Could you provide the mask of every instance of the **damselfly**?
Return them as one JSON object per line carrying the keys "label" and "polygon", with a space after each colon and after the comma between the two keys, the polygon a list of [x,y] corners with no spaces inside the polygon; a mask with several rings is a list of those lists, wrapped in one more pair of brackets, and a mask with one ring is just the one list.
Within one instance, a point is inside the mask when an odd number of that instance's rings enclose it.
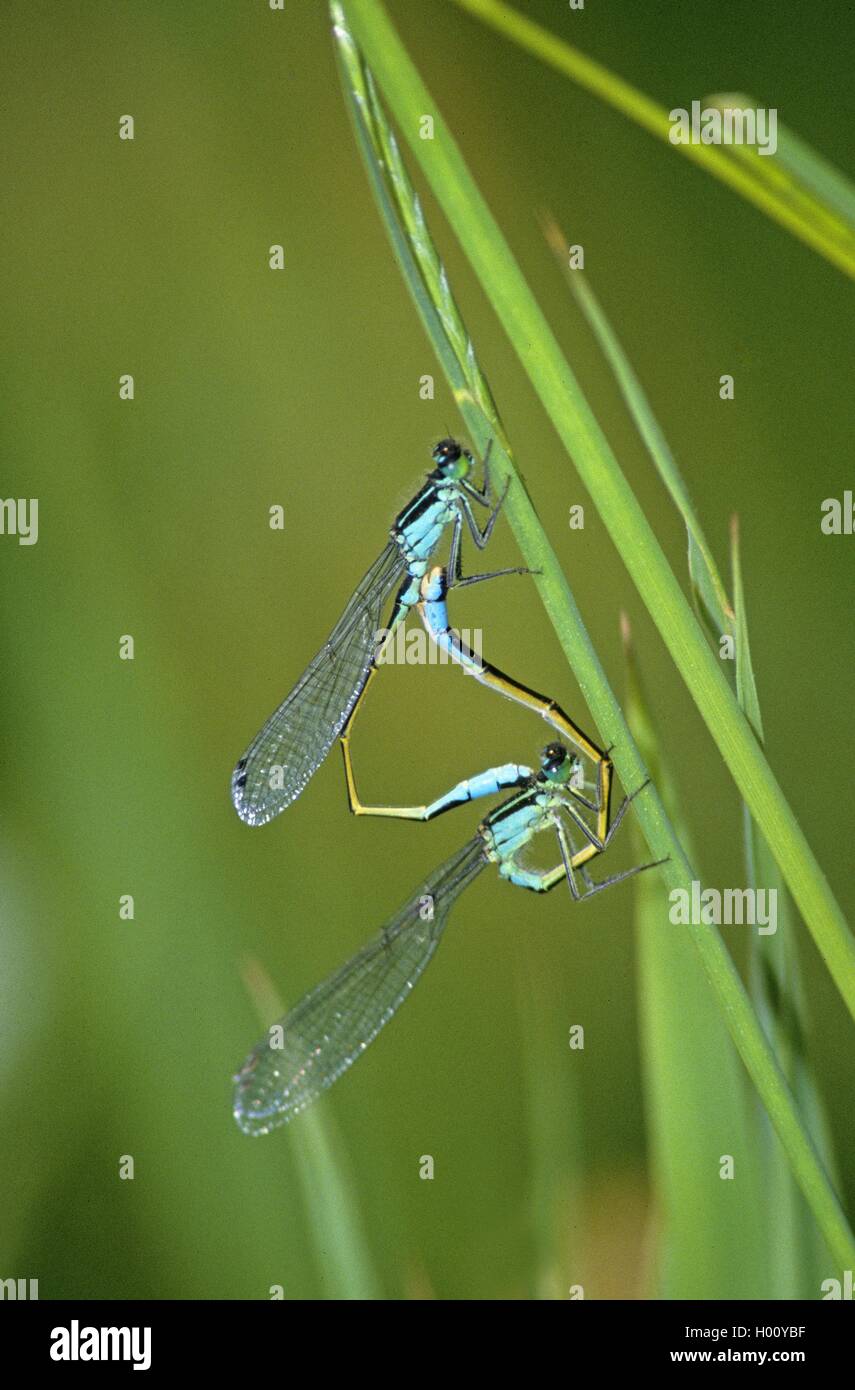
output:
{"label": "damselfly", "polygon": [[[563,710],[555,701],[532,690],[488,663],[468,647],[450,626],[447,608],[448,574],[441,566],[433,566],[422,579],[417,607],[423,623],[432,640],[469,674],[486,687],[538,713],[565,741],[587,757],[596,767],[595,801],[588,801],[582,793],[581,763],[575,762],[574,786],[579,802],[596,815],[596,828],[591,837],[591,844],[600,847],[592,852],[603,852],[609,831],[613,765],[609,757]],[[350,808],[354,814],[421,820],[430,819],[427,806],[416,807],[364,806],[356,792],[350,749],[350,740],[354,722],[353,717],[341,738]]]}
{"label": "damselfly", "polygon": [[[359,1057],[408,996],[436,950],[451,908],[460,894],[490,862],[509,883],[536,892],[546,892],[565,880],[576,902],[652,865],[642,865],[594,883],[584,865],[602,847],[594,845],[571,785],[577,762],[565,745],[554,741],[544,750],[539,771],[512,764],[495,768],[462,782],[427,808],[426,820],[463,803],[511,787],[516,793],[486,816],[473,839],[432,874],[385,926],[374,940],[324,982],[307,994],[256,1046],[235,1078],[234,1116],[240,1128],[249,1135],[265,1134],[301,1113]],[[532,838],[544,832],[555,834],[561,854],[557,866],[546,870],[527,867],[520,857]],[[605,838],[607,844],[617,830],[629,799],[621,806]],[[585,845],[577,848],[580,833]]]}
{"label": "damselfly", "polygon": [[[453,439],[440,440],[432,452],[434,466],[421,490],[396,518],[386,547],[360,583],[328,639],[283,702],[264,725],[234,769],[231,782],[232,801],[241,820],[256,827],[270,821],[297,798],[352,717],[382,648],[419,598],[421,580],[448,526],[452,526],[448,569],[456,582],[464,582],[461,571],[461,542],[464,523],[479,549],[487,545],[508,488],[493,504],[487,457],[481,487],[472,482],[473,456]],[[398,590],[382,642],[377,646],[384,608],[394,590]],[[478,524],[472,504],[483,506],[489,513],[482,529]]]}

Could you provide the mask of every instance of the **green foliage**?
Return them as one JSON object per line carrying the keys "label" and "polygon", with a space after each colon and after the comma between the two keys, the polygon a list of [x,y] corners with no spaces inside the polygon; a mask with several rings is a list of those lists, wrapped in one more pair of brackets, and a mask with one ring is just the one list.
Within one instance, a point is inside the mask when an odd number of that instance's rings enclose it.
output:
{"label": "green foliage", "polygon": [[[669,112],[620,77],[501,0],[455,0],[455,3],[603,100],[735,191],[851,277],[855,277],[855,194],[849,181],[786,128],[779,130],[779,146],[776,155],[762,155],[746,146],[694,143],[671,143]],[[709,98],[709,104],[756,106],[748,97]]]}
{"label": "green foliage", "polygon": [[[399,158],[372,84],[378,81],[545,408],[573,458],[677,665],[755,818],[760,822],[842,994],[855,1012],[855,946],[816,861],[717,662],[600,427],[441,116],[380,6],[360,0],[334,0],[332,11],[350,101],[373,186],[406,279],[443,365],[448,359],[448,345],[456,349],[449,379],[476,444],[483,450],[488,437],[502,441],[501,459],[513,481],[506,508],[522,553],[535,578],[546,611],[627,787],[641,786],[647,772],[585,629],[565,578],[528,495],[515,476],[502,428],[478,367],[436,253],[430,249],[425,219]],[[690,931],[733,1038],[783,1144],[794,1173],[837,1259],[844,1264],[855,1252],[855,1245],[844,1215],[735,968],[719,936],[704,926],[691,926]],[[664,862],[660,873],[669,890],[689,888],[694,872],[653,786],[634,805],[650,851]],[[418,132],[424,112],[432,115],[436,139],[420,140]],[[471,401],[477,399],[482,421],[472,417]],[[433,299],[433,314],[421,303]]]}

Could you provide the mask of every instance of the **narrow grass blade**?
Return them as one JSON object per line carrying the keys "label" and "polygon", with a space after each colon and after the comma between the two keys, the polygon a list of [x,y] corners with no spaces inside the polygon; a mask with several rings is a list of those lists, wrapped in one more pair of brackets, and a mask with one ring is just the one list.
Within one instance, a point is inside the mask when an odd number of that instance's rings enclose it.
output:
{"label": "narrow grass blade", "polygon": [[[727,635],[734,643],[737,697],[761,743],[763,739],[759,700],[751,661],[735,523],[731,539],[737,616],[733,610],[682,477],[644,391],[614,331],[603,312],[584,273],[569,268],[567,242],[552,219],[544,218],[544,229],[573,292],[609,362],[637,428],[686,525],[689,538],[689,567],[694,589],[716,639]],[[830,1151],[821,1104],[804,1050],[803,1005],[789,896],[767,845],[746,809],[743,816],[747,886],[774,891],[778,905],[778,930],[772,939],[751,933],[751,993],[762,1024],[805,1115],[811,1117],[810,1132],[818,1136],[822,1155],[828,1166]],[[763,1200],[756,1205],[765,1215],[768,1278],[766,1284],[780,1298],[816,1296],[828,1258],[778,1142],[765,1124],[762,1138],[764,1167]],[[641,940],[656,940],[655,922]],[[649,893],[641,883],[642,917]]]}
{"label": "narrow grass blade", "polygon": [[852,193],[841,195],[847,181],[793,136],[788,139],[786,162],[779,169],[780,178],[771,178],[768,168],[778,156],[757,156],[752,159],[732,158],[732,147],[719,144],[671,143],[669,111],[603,66],[501,0],[455,0],[460,7],[616,109],[738,193],[849,276],[855,279],[855,237],[850,218],[839,215],[848,205]]}
{"label": "narrow grass blade", "polygon": [[[752,932],[749,958],[750,990],[762,1026],[772,1045],[828,1171],[834,1173],[833,1152],[823,1104],[816,1087],[809,1055],[803,991],[790,898],[772,854],[746,807],[742,809],[747,885],[774,894],[777,905],[777,931],[763,936]],[[793,1178],[776,1137],[764,1125],[764,1193],[772,1287],[777,1298],[817,1297],[823,1278],[828,1275],[830,1256]],[[736,673],[738,698],[760,740],[764,739],[761,712],[751,657],[742,574],[738,523],[734,516],[731,527],[731,548],[736,636]]]}
{"label": "narrow grass blade", "polygon": [[401,155],[396,138],[382,110],[371,73],[367,69],[349,31],[341,5],[334,0],[330,6],[345,97],[369,180],[403,277],[472,438],[482,454],[489,442],[510,469],[510,446],[488,383],[480,369],[474,348],[450,288],[447,275],[431,237],[420,202]]}
{"label": "narrow grass blade", "polygon": [[569,269],[567,241],[553,219],[545,214],[542,223],[545,235],[561,266],[568,285],[601,347],[649,454],[683,519],[687,529],[689,574],[696,606],[716,637],[732,633],[733,613],[713,555],[692,502],[688,489],[649,401],[634,370],[596,296],[585,273]]}
{"label": "narrow grass blade", "polygon": [[[369,0],[349,0],[341,7],[420,164],[600,514],[745,800],[762,828],[837,987],[855,1019],[855,944],[828,884],[705,637],[595,417],[442,118],[379,3]],[[623,781],[631,785],[637,768],[624,749],[626,729],[613,695],[603,686],[596,706],[603,734],[618,747],[614,758]],[[544,534],[524,493],[511,488],[507,511],[524,555],[527,544],[541,548]],[[567,588],[556,562],[550,562],[536,580],[549,616],[558,619],[558,585]],[[425,111],[433,116],[435,139],[422,141],[418,134]],[[574,669],[581,684],[585,677],[587,662]],[[591,689],[583,690],[591,704]]]}
{"label": "narrow grass blade", "polygon": [[[635,880],[638,961],[638,1002],[643,1048],[642,1062],[651,1142],[651,1169],[661,1231],[658,1265],[660,1296],[671,1299],[746,1299],[767,1297],[772,1272],[768,1267],[761,1220],[762,1188],[756,1153],[756,1132],[737,1055],[688,936],[670,923],[648,874]],[[627,668],[626,715],[683,845],[693,860],[688,831],[652,720],[631,641],[628,619],[621,622]],[[721,1162],[728,1154],[734,1161],[734,1179],[721,1178]],[[642,852],[637,827],[632,826],[639,858]]]}
{"label": "narrow grass blade", "polygon": [[567,1299],[569,1287],[576,1281],[573,1263],[582,1226],[579,1195],[583,1185],[580,1137],[584,1128],[574,1055],[565,1042],[563,1052],[545,1024],[546,1007],[544,981],[535,979],[529,970],[519,978],[518,996],[521,1028],[529,1152],[528,1211],[533,1251],[532,1295],[535,1299],[558,1301]]}
{"label": "narrow grass blade", "polygon": [[[302,1116],[299,1124],[290,1126],[287,1131],[300,1178],[319,1270],[327,1288],[327,1297],[336,1300],[375,1300],[383,1297],[348,1171],[343,1143],[327,1113],[321,1104]],[[263,1027],[284,1013],[280,1000],[267,974],[256,960],[246,962],[242,973],[245,986]]]}
{"label": "narrow grass blade", "polygon": [[[339,52],[368,55],[405,132],[562,438],[576,455],[578,466],[616,540],[631,549],[626,559],[730,765],[734,762],[763,818],[796,863],[800,895],[821,919],[815,929],[836,979],[846,980],[846,933],[841,946],[839,912],[790,813],[761,756],[754,737],[715,663],[687,604],[580,390],[441,118],[377,0],[335,0],[331,7]],[[689,929],[736,1045],[787,1152],[790,1163],[837,1258],[845,1266],[855,1258],[855,1243],[837,1198],[795,1108],[789,1089],[763,1034],[736,969],[718,934],[698,925]],[[523,556],[532,571],[546,611],[614,760],[624,785],[639,787],[647,771],[586,631],[562,569],[506,451],[493,449],[511,484],[506,509]],[[658,872],[668,889],[691,888],[692,870],[653,786],[635,801],[635,811],[654,856],[667,861]],[[457,398],[475,443],[482,451],[489,436],[502,442],[503,432],[494,411],[486,416],[466,389]],[[433,113],[437,139],[421,142],[417,135],[424,112]],[[427,325],[443,324],[439,307],[422,319]],[[384,219],[394,207],[391,198],[377,197]],[[414,241],[404,274],[422,251]],[[346,86],[346,95],[356,111],[361,98]],[[455,367],[449,379],[454,390],[460,375]],[[359,141],[364,156],[370,158],[370,143]],[[451,298],[444,272],[440,289]],[[473,352],[466,358],[470,372],[475,372]],[[378,105],[374,120],[386,123]],[[436,343],[443,364],[449,355]],[[848,988],[855,1010],[855,987]]]}

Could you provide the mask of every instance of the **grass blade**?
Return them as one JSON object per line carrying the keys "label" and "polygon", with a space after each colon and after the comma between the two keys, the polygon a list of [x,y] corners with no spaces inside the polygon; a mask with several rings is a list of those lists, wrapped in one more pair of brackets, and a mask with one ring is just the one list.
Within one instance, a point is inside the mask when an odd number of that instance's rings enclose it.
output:
{"label": "grass blade", "polygon": [[855,239],[850,216],[840,215],[845,209],[851,214],[851,189],[844,177],[813,153],[806,144],[787,132],[787,151],[774,177],[768,166],[774,166],[779,155],[759,156],[747,150],[748,158],[731,157],[740,147],[715,144],[671,144],[669,112],[614,73],[500,0],[455,0],[460,7],[604,101],[737,192],[850,277],[855,278]]}
{"label": "grass blade", "polygon": [[[613,370],[629,410],[655,465],[687,525],[691,579],[716,639],[727,634],[734,642],[737,697],[761,743],[763,738],[759,701],[750,654],[736,527],[733,531],[732,548],[736,614],[728,597],[687,490],[650,403],[612,327],[601,308],[585,275],[568,267],[567,244],[554,222],[547,219],[544,228],[569,284]],[[746,809],[743,818],[747,885],[777,892],[778,930],[772,940],[754,933],[750,938],[751,993],[765,1032],[800,1103],[802,1112],[818,1122],[810,1131],[819,1136],[822,1156],[828,1165],[830,1152],[821,1104],[803,1046],[801,989],[789,897],[767,845]],[[812,1296],[819,1287],[822,1253],[816,1228],[795,1185],[779,1144],[765,1125],[762,1139],[764,1166],[763,1199],[757,1206],[764,1211],[769,1277],[778,1297]],[[630,666],[635,709],[642,701],[636,675]],[[652,920],[641,941],[655,941],[656,927]],[[650,909],[641,884],[641,920]],[[652,995],[656,981],[650,981],[647,992]],[[644,726],[650,738],[649,719]]]}
{"label": "grass blade", "polygon": [[561,266],[568,285],[601,347],[650,456],[683,519],[687,529],[689,574],[697,607],[717,637],[723,634],[732,635],[733,612],[715,561],[685,483],[662,430],[631,364],[584,273],[568,267],[568,243],[554,220],[545,216],[542,220],[545,234]]}
{"label": "grass blade", "polygon": [[[721,146],[727,155],[751,169],[754,176],[762,180],[793,204],[800,203],[806,212],[815,217],[828,218],[829,226],[834,228],[841,220],[851,229],[855,229],[855,189],[849,179],[814,151],[808,144],[778,120],[777,125],[777,149],[774,156],[760,156],[753,147],[746,145]],[[757,107],[757,102],[743,94],[720,94],[705,99],[704,105],[724,112],[732,108],[748,109]],[[813,203],[805,198],[805,190],[814,196]]]}
{"label": "grass blade", "polygon": [[[790,898],[769,848],[747,809],[743,806],[743,829],[747,884],[776,893],[778,930],[771,936],[752,935],[749,958],[750,990],[764,1031],[772,1045],[829,1172],[834,1174],[833,1153],[822,1101],[817,1090],[808,1053],[804,1002]],[[770,1267],[777,1298],[816,1297],[828,1265],[829,1255],[793,1179],[777,1139],[764,1128],[764,1192]],[[731,547],[736,636],[736,673],[738,698],[761,742],[764,731],[750,651],[737,520],[732,518]]]}
{"label": "grass blade", "polygon": [[[606,517],[617,513],[616,533],[624,539],[627,506],[633,523],[627,535],[635,543],[641,530],[641,571],[646,572],[649,554],[664,567],[679,600],[682,631],[674,654],[682,656],[685,636],[709,658],[709,650],[601,433],[555,343],[432,101],[376,0],[333,0],[334,32],[344,64],[360,59],[352,34],[371,58],[412,145],[432,144],[432,158],[417,150],[453,224],[533,380],[546,396],[562,437],[578,445]],[[841,1267],[850,1267],[855,1257],[855,1240],[811,1140],[802,1125],[785,1080],[766,1041],[737,972],[719,934],[704,927],[688,927],[734,1041],[787,1152],[791,1166]],[[511,481],[506,510],[523,556],[532,571],[547,614],[606,742],[617,745],[614,756],[624,785],[638,787],[647,775],[644,764],[582,622],[567,581],[508,454],[496,449]],[[669,890],[690,887],[693,871],[652,785],[634,805],[653,855],[668,860],[659,872]],[[504,435],[495,413],[484,415],[471,390],[461,391],[459,404],[476,446],[483,450],[488,436],[503,442]],[[444,302],[422,318],[431,332],[444,321],[451,293],[444,272],[438,285]],[[434,112],[439,141],[420,142],[415,135],[423,112]],[[413,242],[401,264],[417,305],[420,297],[408,276],[417,269],[421,246]],[[385,219],[395,197],[388,181],[379,204]],[[345,88],[357,122],[362,118],[360,93]],[[455,391],[465,366],[457,358],[449,383]],[[475,381],[474,352],[467,349],[465,362],[469,382]],[[565,418],[563,396],[568,390],[573,408]],[[372,119],[386,123],[378,106]],[[435,342],[442,363],[448,352]],[[826,887],[817,896],[826,908]],[[371,142],[359,142],[365,157]],[[746,725],[751,748],[757,743]],[[713,664],[715,681],[724,681]]]}
{"label": "grass blade", "polygon": [[579,1195],[584,1171],[580,1136],[585,1132],[577,1073],[566,1053],[562,1054],[544,1021],[548,1013],[544,997],[549,984],[528,969],[519,975],[518,1001],[525,1080],[526,1130],[529,1137],[528,1214],[533,1256],[532,1296],[539,1300],[561,1301],[567,1298],[568,1287],[573,1283],[573,1262],[578,1256],[579,1232],[582,1226]]}
{"label": "grass blade", "polygon": [[[329,1113],[321,1103],[302,1116],[299,1125],[288,1126],[288,1135],[301,1183],[319,1270],[328,1284],[328,1298],[336,1300],[375,1300],[383,1297],[352,1185],[347,1175],[348,1167],[341,1138],[337,1135]],[[270,979],[257,961],[248,961],[243,972],[245,986],[263,1027],[283,1015],[284,1010]]]}
{"label": "grass blade", "polygon": [[[758,744],[627,481],[544,316],[531,293],[454,140],[384,12],[373,0],[348,0],[342,8],[406,136],[548,414],[567,449],[742,794],[763,831],[837,987],[855,1019],[855,944],[828,884]],[[612,692],[598,679],[582,691],[600,718],[600,730],[616,746],[615,761],[625,786],[637,784],[638,763],[625,747],[627,730]],[[524,554],[542,548],[546,538],[522,489],[511,488],[507,512]],[[558,627],[570,595],[555,558],[544,555],[545,567],[536,579],[546,610]],[[419,139],[420,120],[426,111],[433,115],[435,139]],[[588,662],[574,668],[581,685],[588,674]],[[651,815],[646,829],[656,837],[656,818]]]}
{"label": "grass blade", "polygon": [[[648,875],[636,882],[636,920],[639,962],[638,995],[654,1190],[662,1224],[659,1284],[661,1297],[703,1299],[766,1297],[770,1275],[761,1232],[762,1190],[756,1155],[756,1132],[737,1055],[690,941],[670,924]],[[628,621],[623,619],[622,628],[627,669],[627,717],[684,847],[693,859],[688,832],[652,720],[632,646]],[[718,1164],[725,1153],[734,1157],[734,1180],[722,1180]]]}

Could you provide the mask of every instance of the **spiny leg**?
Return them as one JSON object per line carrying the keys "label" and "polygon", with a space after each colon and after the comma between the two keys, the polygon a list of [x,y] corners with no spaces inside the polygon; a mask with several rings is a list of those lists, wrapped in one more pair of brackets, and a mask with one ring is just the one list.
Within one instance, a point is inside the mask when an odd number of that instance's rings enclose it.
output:
{"label": "spiny leg", "polygon": [[462,577],[461,564],[461,539],[463,519],[458,511],[453,523],[451,540],[449,549],[448,568],[455,578],[455,582],[461,582]]}
{"label": "spiny leg", "polygon": [[492,490],[489,463],[489,457],[492,449],[493,441],[492,436],[487,443],[482,462],[484,473],[481,488],[477,488],[469,479],[464,482],[464,486],[469,495],[485,507],[489,507],[491,503],[491,494]]}
{"label": "spiny leg", "polygon": [[635,799],[650,783],[650,778],[648,777],[631,793],[624,798],[603,842],[603,850],[607,847],[618,828],[629,806]]}
{"label": "spiny leg", "polygon": [[[661,860],[624,871],[598,883],[590,879],[584,866],[595,857],[604,852],[620,825],[629,805],[649,783],[649,778],[624,800],[604,839],[600,839],[569,800],[562,801],[550,819],[555,829],[562,855],[561,863],[550,870],[529,870],[515,865],[513,859],[506,861],[511,871],[505,874],[513,884],[539,892],[549,891],[565,878],[574,898],[578,900],[644,870],[665,862]],[[576,851],[569,842],[566,829],[559,818],[563,813],[584,836],[587,843]],[[578,889],[574,873],[579,868],[587,886],[585,892]]]}
{"label": "spiny leg", "polygon": [[449,551],[447,571],[453,576],[452,584],[456,587],[463,587],[497,577],[514,574],[529,574],[532,572],[526,567],[507,567],[496,571],[468,576],[464,576],[462,572],[461,542],[463,519],[462,514],[458,513],[454,520]]}
{"label": "spiny leg", "polygon": [[[649,783],[648,778],[633,793],[623,799],[614,818],[604,837],[593,832],[579,812],[573,802],[566,800],[561,802],[559,813],[564,814],[577,829],[581,830],[588,843],[573,857],[573,867],[580,867],[606,850],[619,827],[630,804],[635,798]],[[577,794],[570,792],[577,800]]]}
{"label": "spiny leg", "polygon": [[[564,874],[573,899],[578,902],[639,873],[660,865],[667,861],[661,860],[637,866],[613,875],[602,881],[594,881],[583,866],[585,849],[574,856],[563,826],[556,821],[556,831],[561,851]],[[584,890],[579,891],[573,870],[578,866],[586,886]]]}
{"label": "spiny leg", "polygon": [[[561,862],[552,869],[530,870],[516,864],[512,857],[505,861],[508,870],[503,874],[512,884],[537,892],[549,892],[560,883],[566,881],[572,896],[577,901],[649,868],[655,867],[666,861],[662,860],[632,868],[614,875],[599,883],[591,879],[585,866],[591,859],[603,852],[603,847],[598,844],[590,828],[564,803],[560,809],[569,812],[574,825],[584,833],[588,842],[579,850],[574,849],[568,838],[566,830],[556,814],[551,817],[551,823],[555,830],[561,853]],[[587,887],[583,890],[579,890],[575,870],[579,870]],[[621,807],[621,819],[627,805],[642,788],[638,789]],[[613,829],[620,823],[617,819]]]}
{"label": "spiny leg", "polygon": [[468,496],[463,496],[460,502],[462,513],[466,520],[476,546],[480,549],[485,548],[490,538],[500,511],[505,501],[510,485],[510,476],[506,481],[501,495],[490,512],[483,529],[479,527]]}
{"label": "spiny leg", "polygon": [[[508,871],[502,873],[513,885],[523,887],[536,892],[548,892],[566,879],[573,879],[573,870],[579,868],[595,855],[601,852],[595,844],[589,842],[580,850],[574,851],[567,840],[566,834],[562,834],[562,861],[552,869],[528,869],[517,863],[514,855],[504,861]],[[564,831],[554,818],[551,822],[556,830]],[[589,828],[582,824],[582,828],[589,837],[592,833]],[[568,850],[566,860],[564,849]]]}
{"label": "spiny leg", "polygon": [[622,880],[659,866],[668,862],[668,857],[656,861],[652,861],[631,868],[602,881],[593,881],[585,868],[581,872],[587,886],[586,890],[581,896],[586,898]]}

